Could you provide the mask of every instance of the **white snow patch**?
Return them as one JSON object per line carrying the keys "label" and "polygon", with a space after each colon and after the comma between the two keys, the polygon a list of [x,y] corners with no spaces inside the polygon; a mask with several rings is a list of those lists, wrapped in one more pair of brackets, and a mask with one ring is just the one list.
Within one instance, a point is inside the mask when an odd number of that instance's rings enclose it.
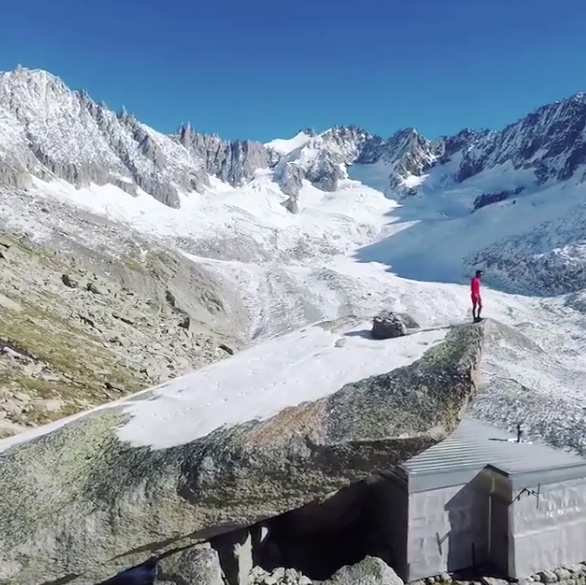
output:
{"label": "white snow patch", "polygon": [[283,155],[288,154],[297,149],[305,145],[312,137],[309,135],[301,131],[291,139],[275,139],[265,144],[264,147],[270,148]]}
{"label": "white snow patch", "polygon": [[297,214],[289,213],[281,203],[287,198],[269,176],[261,175],[244,186],[236,189],[217,181],[203,194],[194,192],[180,195],[181,207],[177,209],[167,207],[142,191],[135,198],[113,185],[85,187],[78,189],[62,180],[56,180],[49,183],[34,178],[35,194],[41,197],[50,197],[105,216],[109,219],[124,224],[148,236],[167,238],[184,238],[196,242],[214,240],[221,245],[222,240],[234,239],[240,236],[248,237],[266,254],[272,254],[274,250],[285,253],[302,245],[306,256],[320,256],[327,250],[331,253],[346,253],[357,246],[371,240],[390,219],[385,215],[397,205],[379,192],[349,180],[335,193],[322,192],[306,182],[301,192],[302,210]]}
{"label": "white snow patch", "polygon": [[428,174],[423,174],[425,175],[418,176],[410,174],[402,179],[402,183],[406,188],[411,189],[416,188],[420,186],[424,183],[428,176]]}

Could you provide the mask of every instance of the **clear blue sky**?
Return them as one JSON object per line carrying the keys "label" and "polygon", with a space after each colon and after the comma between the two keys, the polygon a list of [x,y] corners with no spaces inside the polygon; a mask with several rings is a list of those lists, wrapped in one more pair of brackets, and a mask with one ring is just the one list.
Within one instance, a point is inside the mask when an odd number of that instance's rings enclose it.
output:
{"label": "clear blue sky", "polygon": [[334,124],[356,124],[386,136],[401,127],[414,126],[430,137],[454,132],[466,126],[499,128],[547,102],[586,89],[586,0],[293,0],[9,0],[1,0],[0,70],[13,69],[17,64],[50,70],[73,88],[83,88],[116,110],[124,105],[144,122],[164,132],[174,131],[181,122],[190,121],[196,130],[218,133],[227,139],[248,138],[264,141],[274,137],[287,137],[305,126],[322,130]]}

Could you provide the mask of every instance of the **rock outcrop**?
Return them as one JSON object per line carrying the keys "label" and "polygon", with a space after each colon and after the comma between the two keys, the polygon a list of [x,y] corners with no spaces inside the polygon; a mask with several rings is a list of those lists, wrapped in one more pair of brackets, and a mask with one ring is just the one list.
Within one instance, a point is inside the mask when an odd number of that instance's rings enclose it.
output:
{"label": "rock outcrop", "polygon": [[[203,436],[188,437],[165,447],[155,442],[176,424],[157,403],[164,399],[168,384],[57,423],[36,432],[0,442],[0,584],[5,585],[38,585],[42,583],[95,583],[152,558],[279,515],[302,506],[410,458],[449,435],[460,420],[462,411],[475,391],[477,370],[482,349],[483,325],[457,327],[415,362],[386,373],[348,382],[337,391],[318,400],[286,408],[267,419],[257,419],[252,410],[246,422],[221,426]],[[189,393],[199,395],[208,374],[204,369],[179,381],[185,393],[173,394],[172,400],[184,401]],[[246,354],[265,355],[278,340],[255,346],[211,367],[220,369],[233,360],[246,363]],[[332,352],[345,352],[344,360],[351,359],[351,350],[336,341],[345,331],[329,328],[318,334],[331,339]],[[310,346],[304,360],[316,375],[324,361]],[[129,424],[143,428],[156,444],[145,444],[128,434]],[[399,340],[371,341],[375,354],[384,356],[374,344],[399,344]],[[242,386],[246,386],[246,371],[242,371]],[[219,408],[230,409],[230,401]],[[277,387],[274,392],[288,391]]]}
{"label": "rock outcrop", "polygon": [[371,334],[374,339],[389,339],[399,337],[405,335],[407,332],[407,325],[401,316],[388,311],[385,311],[376,316],[373,320]]}

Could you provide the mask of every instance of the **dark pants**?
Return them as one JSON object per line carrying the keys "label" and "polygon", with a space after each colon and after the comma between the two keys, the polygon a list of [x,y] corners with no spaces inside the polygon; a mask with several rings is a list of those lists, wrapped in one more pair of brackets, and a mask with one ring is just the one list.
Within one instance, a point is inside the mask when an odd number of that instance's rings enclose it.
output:
{"label": "dark pants", "polygon": [[481,297],[478,295],[472,295],[472,306],[473,318],[475,319],[480,318],[482,307]]}

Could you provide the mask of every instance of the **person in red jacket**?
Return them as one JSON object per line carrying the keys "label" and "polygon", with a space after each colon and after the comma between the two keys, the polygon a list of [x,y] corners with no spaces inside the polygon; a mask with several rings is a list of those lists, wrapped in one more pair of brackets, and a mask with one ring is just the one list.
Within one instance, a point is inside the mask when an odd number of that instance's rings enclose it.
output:
{"label": "person in red jacket", "polygon": [[471,291],[472,309],[474,322],[477,322],[481,320],[482,303],[481,299],[480,288],[480,280],[482,275],[482,271],[477,270],[474,277],[471,280]]}

